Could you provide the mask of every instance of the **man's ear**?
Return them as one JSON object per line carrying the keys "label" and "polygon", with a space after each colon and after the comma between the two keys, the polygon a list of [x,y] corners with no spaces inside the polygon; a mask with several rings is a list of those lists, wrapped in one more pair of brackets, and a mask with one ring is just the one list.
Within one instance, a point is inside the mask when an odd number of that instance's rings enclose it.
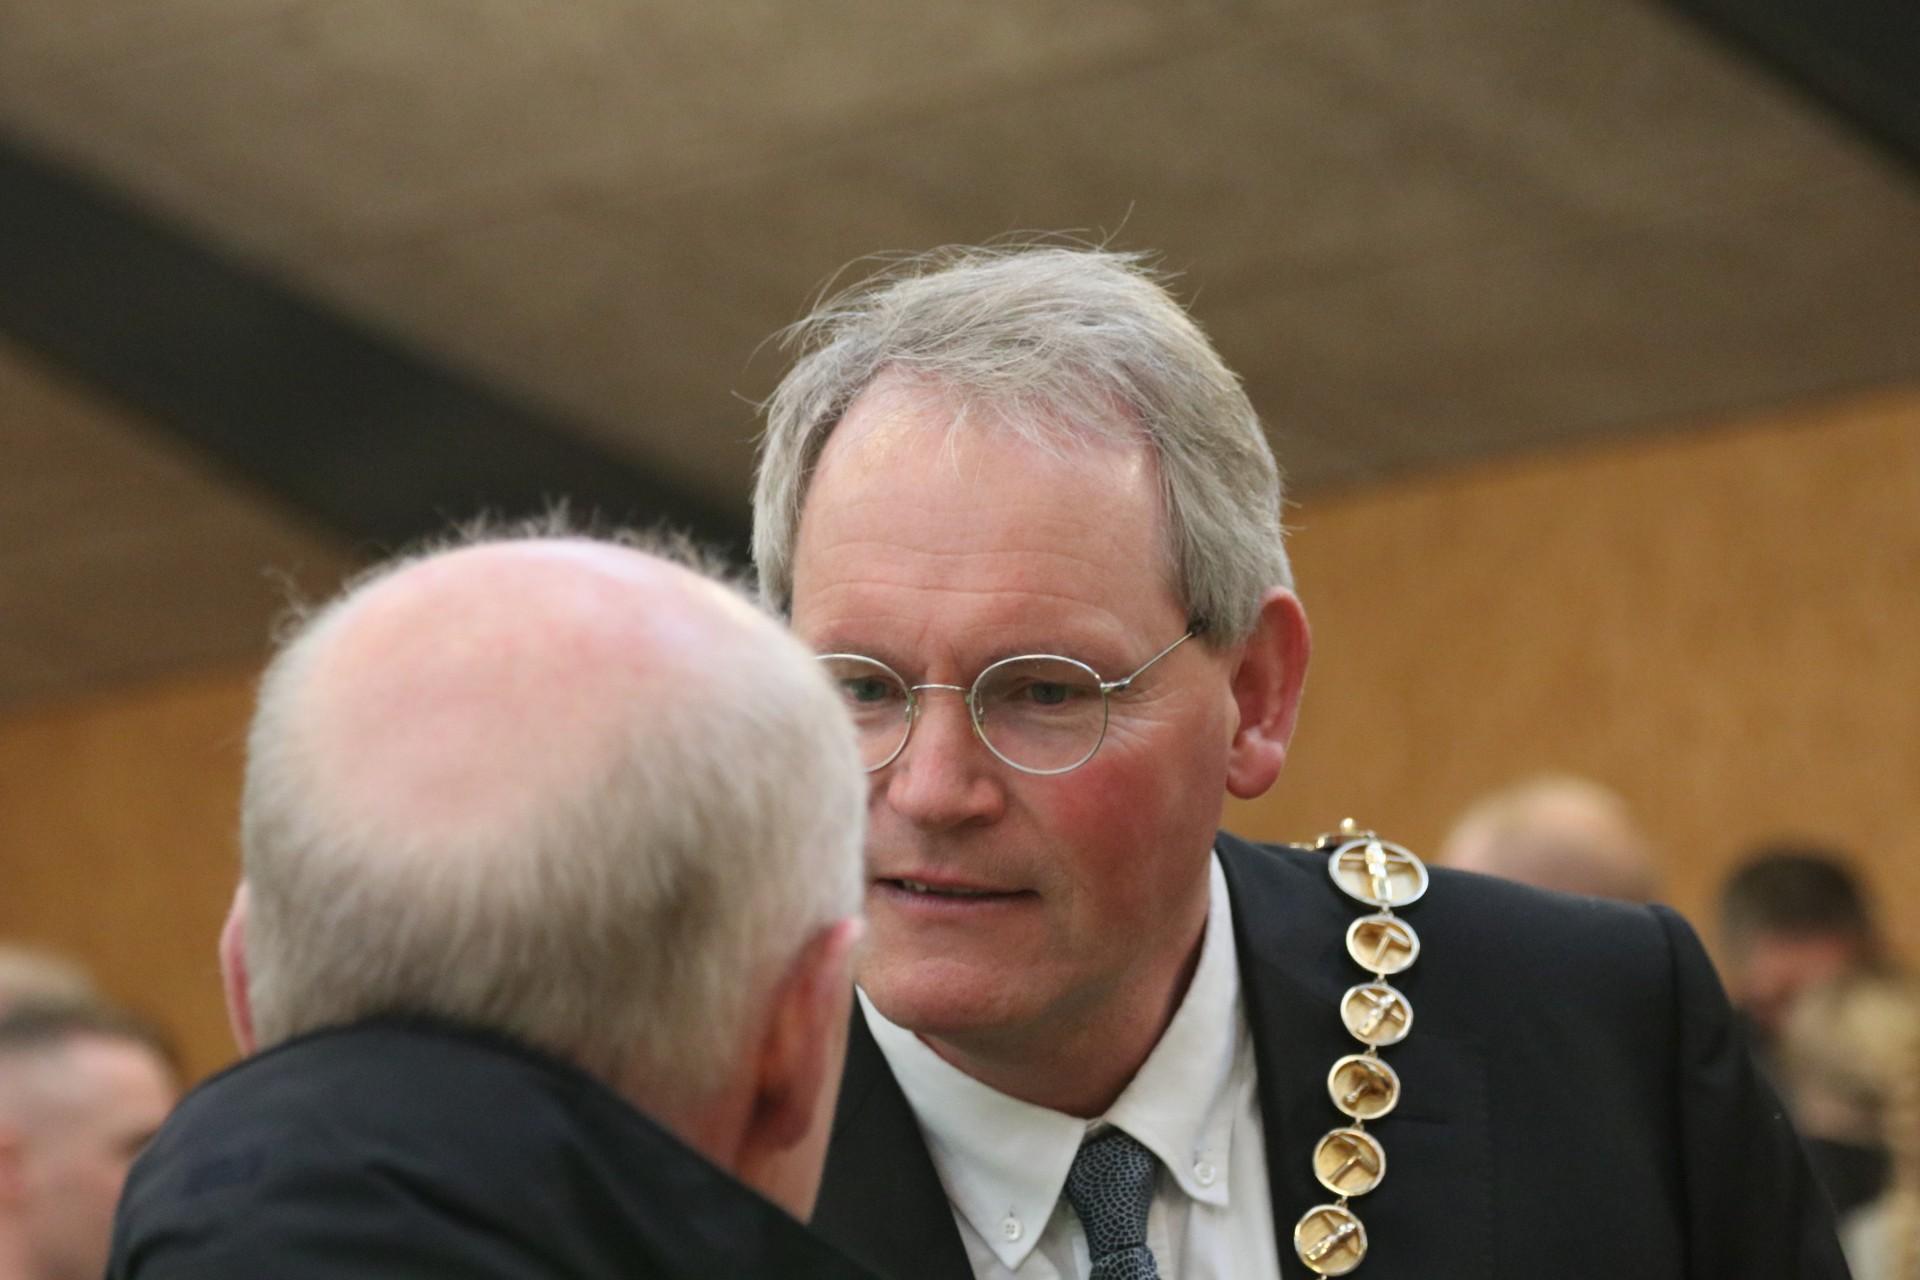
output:
{"label": "man's ear", "polygon": [[1302,605],[1291,591],[1275,587],[1264,596],[1254,631],[1244,643],[1230,683],[1239,719],[1230,745],[1226,783],[1228,791],[1239,799],[1253,799],[1271,788],[1283,766],[1294,729],[1311,647],[1310,633]]}
{"label": "man's ear", "polygon": [[231,1031],[242,1056],[254,1054],[256,1047],[250,998],[246,952],[246,922],[249,900],[249,888],[244,879],[238,887],[220,936],[218,948],[223,987]]}
{"label": "man's ear", "polygon": [[745,1130],[740,1139],[734,1171],[746,1183],[802,1221],[810,1216],[817,1195],[844,1057],[852,997],[852,959],[864,923],[851,916],[821,930],[804,947],[775,991],[759,1049],[755,1091]]}

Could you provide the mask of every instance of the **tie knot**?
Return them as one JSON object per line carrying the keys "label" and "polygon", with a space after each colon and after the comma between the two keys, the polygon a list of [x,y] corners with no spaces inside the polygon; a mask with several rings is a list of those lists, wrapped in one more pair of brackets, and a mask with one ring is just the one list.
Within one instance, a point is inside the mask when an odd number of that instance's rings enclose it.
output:
{"label": "tie knot", "polygon": [[1094,1276],[1099,1280],[1157,1276],[1153,1261],[1146,1247],[1147,1226],[1158,1166],[1154,1155],[1125,1132],[1111,1128],[1084,1142],[1076,1155],[1067,1178],[1066,1192],[1086,1235]]}

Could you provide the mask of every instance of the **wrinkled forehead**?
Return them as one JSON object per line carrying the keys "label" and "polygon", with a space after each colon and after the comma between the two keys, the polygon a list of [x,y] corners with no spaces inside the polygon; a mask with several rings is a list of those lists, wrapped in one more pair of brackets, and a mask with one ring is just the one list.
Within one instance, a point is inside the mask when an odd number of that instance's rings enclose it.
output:
{"label": "wrinkled forehead", "polygon": [[151,1047],[137,1040],[77,1031],[45,1045],[0,1055],[0,1123],[36,1132],[60,1132],[120,1119],[131,1113],[165,1112],[178,1089],[171,1066]]}
{"label": "wrinkled forehead", "polygon": [[1186,615],[1175,588],[1158,471],[1146,446],[1126,436],[1037,437],[1001,416],[954,422],[968,408],[919,388],[886,388],[852,407],[821,460],[802,514],[794,558],[794,621],[813,643],[842,632],[851,640],[887,628],[1022,634],[1088,626],[1110,630],[1113,649],[1131,652],[1122,639],[1177,628]]}
{"label": "wrinkled forehead", "polygon": [[1040,410],[956,400],[952,393],[911,384],[882,384],[856,401],[826,443],[802,511],[801,544],[807,542],[807,525],[860,516],[867,507],[881,514],[881,525],[872,531],[884,545],[905,545],[915,531],[937,532],[956,546],[977,545],[997,533],[1018,541],[1077,543],[1088,539],[1122,542],[1129,553],[1160,538],[1164,527],[1158,466],[1146,444],[1122,425],[1110,431],[1063,422]]}

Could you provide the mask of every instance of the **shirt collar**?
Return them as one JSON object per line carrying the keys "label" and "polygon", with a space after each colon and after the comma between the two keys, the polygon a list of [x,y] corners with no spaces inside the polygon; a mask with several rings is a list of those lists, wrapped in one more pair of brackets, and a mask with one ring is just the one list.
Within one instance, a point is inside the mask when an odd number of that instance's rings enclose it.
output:
{"label": "shirt collar", "polygon": [[1240,1003],[1239,972],[1226,882],[1216,853],[1211,862],[1209,914],[1199,959],[1185,996],[1154,1050],[1106,1115],[1092,1122],[1015,1099],[978,1082],[942,1059],[912,1033],[886,1020],[860,991],[860,1004],[868,1025],[919,1122],[953,1207],[1010,1271],[1018,1268],[1035,1246],[1062,1193],[1075,1154],[1088,1132],[1110,1125],[1123,1129],[1155,1154],[1184,1194],[1210,1205],[1227,1206],[1233,1107],[1232,1071],[1247,1034]]}

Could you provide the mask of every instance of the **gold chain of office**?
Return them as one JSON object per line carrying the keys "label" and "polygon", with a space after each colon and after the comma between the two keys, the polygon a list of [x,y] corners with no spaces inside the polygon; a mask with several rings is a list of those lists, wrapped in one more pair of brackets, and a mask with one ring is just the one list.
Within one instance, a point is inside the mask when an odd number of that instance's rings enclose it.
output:
{"label": "gold chain of office", "polygon": [[1393,1111],[1400,1098],[1400,1078],[1379,1052],[1405,1039],[1413,1024],[1413,1009],[1406,996],[1387,980],[1412,966],[1421,947],[1413,927],[1393,912],[1420,899],[1429,884],[1428,872],[1417,856],[1346,819],[1336,832],[1321,836],[1315,847],[1327,853],[1329,877],[1341,891],[1374,911],[1351,922],[1346,934],[1346,952],[1372,978],[1349,988],[1340,1001],[1339,1016],[1362,1050],[1339,1058],[1328,1073],[1327,1086],[1334,1107],[1350,1121],[1321,1137],[1311,1157],[1315,1178],[1337,1198],[1307,1210],[1294,1227],[1294,1246],[1303,1263],[1317,1275],[1340,1276],[1357,1269],[1369,1250],[1365,1226],[1348,1202],[1377,1188],[1386,1176],[1386,1151],[1366,1126]]}

